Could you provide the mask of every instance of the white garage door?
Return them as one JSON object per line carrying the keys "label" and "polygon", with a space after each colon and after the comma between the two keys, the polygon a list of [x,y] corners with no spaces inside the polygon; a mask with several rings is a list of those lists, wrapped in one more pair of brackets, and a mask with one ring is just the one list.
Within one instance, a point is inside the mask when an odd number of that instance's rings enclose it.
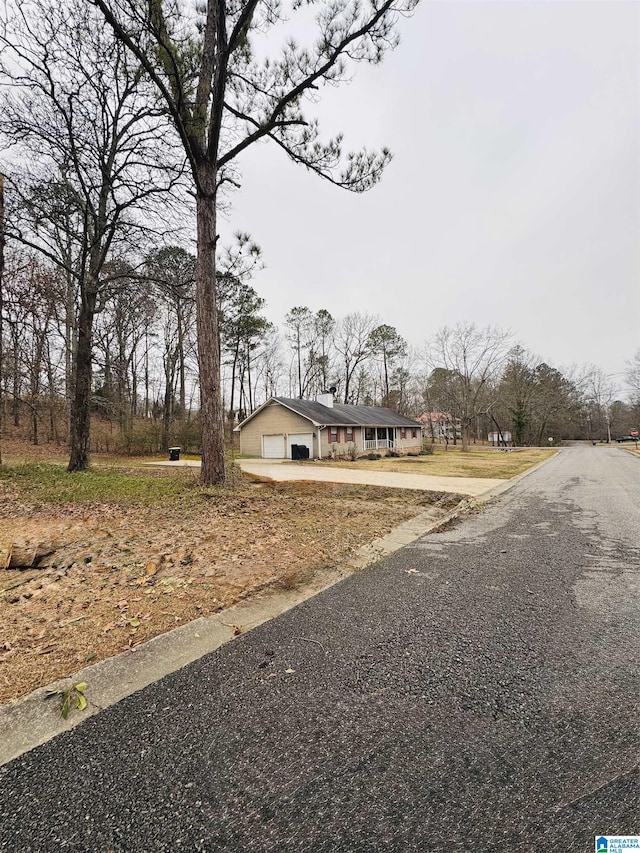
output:
{"label": "white garage door", "polygon": [[289,434],[287,438],[287,458],[292,458],[292,445],[303,445],[307,447],[309,451],[309,458],[313,458],[313,433],[307,434]]}
{"label": "white garage door", "polygon": [[280,459],[285,458],[285,439],[283,434],[277,435],[262,435],[262,457],[267,458]]}

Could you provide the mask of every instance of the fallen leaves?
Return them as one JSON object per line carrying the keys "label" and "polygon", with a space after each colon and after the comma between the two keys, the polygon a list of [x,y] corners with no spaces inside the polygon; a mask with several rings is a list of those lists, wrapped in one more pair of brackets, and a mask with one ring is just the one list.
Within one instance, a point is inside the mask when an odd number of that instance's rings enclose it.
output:
{"label": "fallen leaves", "polygon": [[[10,541],[18,529],[26,541],[46,540],[61,543],[55,555],[55,568],[21,573],[17,588],[0,596],[0,652],[3,664],[0,676],[0,702],[22,695],[39,686],[77,671],[91,649],[91,663],[135,647],[158,634],[203,615],[218,612],[250,594],[291,575],[292,568],[305,566],[305,580],[314,570],[339,563],[355,549],[424,509],[413,494],[389,500],[382,490],[293,483],[271,487],[259,486],[241,487],[221,500],[148,507],[144,510],[103,504],[51,506],[29,504],[29,496],[4,488],[0,502],[0,541]],[[0,572],[0,591],[16,583],[16,572]],[[232,623],[229,631],[238,638],[247,628]]]}
{"label": "fallen leaves", "polygon": [[59,701],[58,710],[61,717],[66,720],[71,710],[75,708],[80,711],[84,710],[87,706],[87,701],[84,695],[87,685],[85,682],[79,682],[67,688],[49,689],[46,692],[47,694],[45,698],[49,699],[55,696],[59,696]]}

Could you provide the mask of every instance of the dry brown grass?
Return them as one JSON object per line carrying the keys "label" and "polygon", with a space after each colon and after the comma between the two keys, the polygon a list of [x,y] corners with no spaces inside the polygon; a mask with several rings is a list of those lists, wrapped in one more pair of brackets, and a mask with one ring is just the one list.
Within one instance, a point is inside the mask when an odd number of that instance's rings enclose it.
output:
{"label": "dry brown grass", "polygon": [[446,449],[436,444],[433,455],[414,457],[384,457],[379,460],[371,460],[361,459],[355,462],[338,460],[329,463],[341,467],[404,473],[411,473],[438,476],[450,476],[480,478],[508,479],[519,474],[558,451],[545,448],[516,448],[508,451],[487,447],[474,447],[464,454],[459,447],[450,446]]}
{"label": "dry brown grass", "polygon": [[[159,634],[199,616],[215,612],[269,585],[291,588],[307,581],[316,571],[344,563],[357,549],[422,511],[428,503],[447,509],[458,497],[358,486],[300,482],[259,484],[243,481],[231,489],[200,489],[190,469],[123,469],[71,476],[64,474],[62,453],[36,448],[36,455],[49,461],[40,467],[3,468],[0,480],[0,542],[45,542],[55,547],[52,565],[44,569],[0,572],[0,702],[23,695],[39,686],[71,674],[90,663],[130,649]],[[3,446],[3,457],[27,461],[31,454],[28,446]]]}

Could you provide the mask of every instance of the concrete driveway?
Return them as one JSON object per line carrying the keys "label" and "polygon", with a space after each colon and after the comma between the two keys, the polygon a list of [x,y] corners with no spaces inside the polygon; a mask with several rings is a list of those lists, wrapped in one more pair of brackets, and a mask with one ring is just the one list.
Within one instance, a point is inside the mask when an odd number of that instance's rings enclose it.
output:
{"label": "concrete driveway", "polygon": [[501,479],[432,476],[426,475],[340,468],[312,462],[298,465],[276,460],[244,459],[237,462],[243,472],[266,479],[278,481],[304,480],[321,482],[368,485],[383,487],[453,493],[476,497],[484,494],[507,482]]}

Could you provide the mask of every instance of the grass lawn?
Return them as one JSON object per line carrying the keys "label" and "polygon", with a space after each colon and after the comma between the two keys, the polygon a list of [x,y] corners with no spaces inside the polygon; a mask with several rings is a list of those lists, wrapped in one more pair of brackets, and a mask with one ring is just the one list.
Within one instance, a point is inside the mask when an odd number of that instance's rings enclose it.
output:
{"label": "grass lawn", "polygon": [[352,485],[316,483],[253,483],[236,469],[228,487],[199,487],[197,469],[140,467],[136,460],[95,457],[89,473],[67,474],[65,449],[3,441],[4,466],[0,467],[0,554],[39,546],[50,553],[37,569],[0,569],[0,702],[15,698],[56,679],[72,674],[90,663],[131,649],[159,634],[202,615],[214,613],[268,586],[293,587],[307,582],[317,572],[344,565],[355,551],[427,509],[436,521],[459,501],[459,496]]}
{"label": "grass lawn", "polygon": [[354,462],[350,461],[336,460],[328,464],[347,468],[440,476],[509,479],[555,454],[556,450],[545,448],[518,448],[507,452],[488,447],[474,448],[464,454],[459,447],[449,446],[448,450],[435,444],[433,455],[414,457],[384,457],[379,460],[370,460],[362,459]]}

